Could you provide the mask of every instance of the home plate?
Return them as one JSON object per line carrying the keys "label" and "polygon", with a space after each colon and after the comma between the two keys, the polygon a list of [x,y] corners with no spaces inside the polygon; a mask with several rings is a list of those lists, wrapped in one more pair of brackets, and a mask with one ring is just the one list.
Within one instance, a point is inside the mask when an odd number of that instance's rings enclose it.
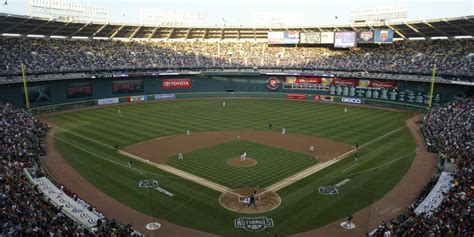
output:
{"label": "home plate", "polygon": [[152,223],[148,223],[146,226],[146,229],[151,230],[156,230],[160,228],[161,226],[161,224],[157,222],[150,222]]}
{"label": "home plate", "polygon": [[345,229],[351,230],[349,229],[354,229],[356,226],[354,223],[345,221],[343,222],[341,222],[340,226]]}

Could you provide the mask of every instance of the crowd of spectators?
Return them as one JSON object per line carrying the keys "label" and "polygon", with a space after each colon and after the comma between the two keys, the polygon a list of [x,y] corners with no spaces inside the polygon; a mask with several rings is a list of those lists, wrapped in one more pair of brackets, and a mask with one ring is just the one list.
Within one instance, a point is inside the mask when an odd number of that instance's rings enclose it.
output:
{"label": "crowd of spectators", "polygon": [[[61,213],[60,209],[54,207],[44,200],[41,191],[30,183],[23,172],[23,168],[32,168],[37,164],[39,156],[45,154],[44,139],[48,130],[47,126],[24,111],[9,104],[0,104],[0,132],[1,136],[0,153],[0,236],[95,236],[103,234],[107,236],[129,236],[133,231],[130,225],[124,226],[106,219],[99,220],[96,227],[92,230],[88,230]],[[81,200],[89,210],[97,212],[91,205]],[[63,186],[60,187],[67,193],[73,194]],[[76,195],[72,196],[76,201],[81,199]]]}
{"label": "crowd of spectators", "polygon": [[308,68],[332,70],[356,70],[389,72],[422,73],[427,74],[431,73],[432,64],[437,64],[439,74],[474,76],[474,45],[471,39],[417,41],[397,41],[392,44],[363,46],[350,49],[335,49],[331,47],[293,47],[271,46],[266,43],[250,42],[186,42],[144,41],[88,40],[13,38],[0,37],[0,62],[0,74],[19,74],[21,63],[27,64],[28,72],[48,72],[131,69],[138,68],[172,68],[195,67],[205,68],[234,67],[267,67],[290,68]]}
{"label": "crowd of spectators", "polygon": [[473,199],[474,183],[473,184],[474,176],[474,129],[473,125],[474,115],[474,98],[459,100],[433,109],[427,118],[423,121],[422,132],[425,138],[426,144],[429,151],[440,153],[440,164],[448,163],[455,164],[456,168],[454,175],[454,179],[440,206],[432,213],[422,214],[417,216],[413,211],[430,191],[438,179],[438,174],[433,178],[421,193],[420,198],[412,204],[408,211],[389,223],[382,223],[373,235],[377,237],[388,236],[427,236],[431,237],[440,236],[466,237],[474,236],[474,203]]}

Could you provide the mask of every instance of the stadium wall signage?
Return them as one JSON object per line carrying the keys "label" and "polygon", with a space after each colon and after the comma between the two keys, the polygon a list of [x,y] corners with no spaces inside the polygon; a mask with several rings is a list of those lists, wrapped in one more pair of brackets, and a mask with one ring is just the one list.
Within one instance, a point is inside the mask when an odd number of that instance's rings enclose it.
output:
{"label": "stadium wall signage", "polygon": [[145,96],[129,96],[127,99],[128,102],[145,101]]}
{"label": "stadium wall signage", "polygon": [[287,76],[284,80],[284,84],[320,84],[330,86],[330,85],[337,86],[343,86],[360,88],[383,89],[383,88],[388,89],[392,89],[396,87],[396,82],[388,80],[374,80],[358,79],[344,78],[322,77],[318,77],[296,76]]}
{"label": "stadium wall signage", "polygon": [[116,98],[108,98],[102,99],[98,99],[98,105],[116,104],[119,103],[119,98],[115,97]]}
{"label": "stadium wall signage", "polygon": [[321,101],[332,102],[334,101],[334,96],[317,95],[314,95],[313,100],[317,101]]}
{"label": "stadium wall signage", "polygon": [[112,86],[112,88],[113,94],[117,94],[134,93],[144,92],[144,81],[142,80],[122,80],[118,81],[113,81]]}
{"label": "stadium wall signage", "polygon": [[238,217],[240,218],[234,220],[234,227],[237,228],[241,228],[245,230],[253,232],[257,232],[262,231],[268,227],[273,227],[274,225],[272,218],[264,217]]}
{"label": "stadium wall signage", "polygon": [[280,85],[281,84],[279,79],[276,77],[271,77],[267,80],[266,84],[267,88],[272,91],[275,91],[279,89]]}
{"label": "stadium wall signage", "polygon": [[190,79],[163,79],[162,82],[162,89],[175,89],[188,88],[192,88],[192,80]]}
{"label": "stadium wall signage", "polygon": [[346,103],[361,104],[362,102],[362,100],[358,98],[350,98],[342,97],[341,100],[341,102]]}
{"label": "stadium wall signage", "polygon": [[67,87],[67,97],[70,98],[74,98],[83,97],[92,96],[92,90],[91,83],[89,82],[72,82],[74,83],[69,83]]}
{"label": "stadium wall signage", "polygon": [[176,95],[174,94],[155,94],[155,97],[154,95],[155,100],[171,100],[176,99]]}
{"label": "stadium wall signage", "polygon": [[289,99],[295,99],[306,100],[306,95],[304,94],[288,94],[290,93],[286,94],[286,98]]}

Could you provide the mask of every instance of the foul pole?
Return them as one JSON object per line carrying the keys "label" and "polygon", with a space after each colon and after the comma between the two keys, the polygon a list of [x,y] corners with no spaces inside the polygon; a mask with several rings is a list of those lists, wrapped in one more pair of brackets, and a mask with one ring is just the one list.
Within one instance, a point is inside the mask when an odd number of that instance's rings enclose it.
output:
{"label": "foul pole", "polygon": [[23,64],[21,64],[21,68],[22,76],[24,91],[24,95],[26,103],[26,107],[29,111],[30,107],[30,104],[28,92],[28,89],[26,77],[26,66]]}
{"label": "foul pole", "polygon": [[432,71],[432,77],[430,90],[429,99],[429,108],[431,111],[432,105],[433,96],[435,80],[436,70],[436,64],[433,64]]}

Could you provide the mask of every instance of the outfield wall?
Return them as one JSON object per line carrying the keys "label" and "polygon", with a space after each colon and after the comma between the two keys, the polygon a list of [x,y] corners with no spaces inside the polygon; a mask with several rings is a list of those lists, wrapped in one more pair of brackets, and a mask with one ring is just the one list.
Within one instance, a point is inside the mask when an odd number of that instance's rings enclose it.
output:
{"label": "outfield wall", "polygon": [[[365,80],[346,78],[297,77],[284,76],[248,75],[237,75],[211,75],[136,77],[67,80],[43,82],[30,82],[28,91],[31,107],[34,108],[59,104],[73,104],[96,105],[97,99],[121,97],[120,102],[127,102],[129,96],[148,95],[145,100],[156,94],[175,94],[177,99],[184,98],[225,97],[229,96],[250,97],[283,98],[295,99],[301,99],[303,94],[305,100],[313,100],[315,95],[329,98],[334,97],[336,102],[341,102],[341,98],[359,98],[364,103],[402,107],[411,107],[418,108],[427,106],[430,83],[426,82],[374,80]],[[434,105],[451,100],[456,96],[464,96],[468,90],[467,86],[436,83],[434,93]],[[25,107],[23,84],[10,84],[0,86],[0,101],[8,102],[20,107]]]}

